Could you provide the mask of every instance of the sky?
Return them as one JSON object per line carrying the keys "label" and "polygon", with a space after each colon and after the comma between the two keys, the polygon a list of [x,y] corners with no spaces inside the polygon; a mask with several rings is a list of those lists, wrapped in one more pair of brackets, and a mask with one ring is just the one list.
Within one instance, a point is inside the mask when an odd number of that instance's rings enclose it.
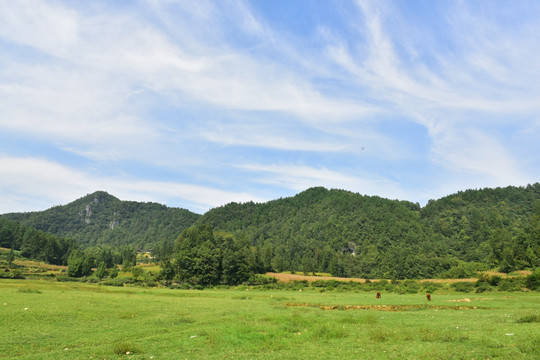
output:
{"label": "sky", "polygon": [[213,1],[170,0],[122,1],[0,0],[0,213],[34,211],[65,204],[100,189],[124,200],[156,202],[201,213],[230,202],[261,202],[294,195],[315,185],[421,203],[467,189],[526,185],[540,181],[540,1],[335,0]]}

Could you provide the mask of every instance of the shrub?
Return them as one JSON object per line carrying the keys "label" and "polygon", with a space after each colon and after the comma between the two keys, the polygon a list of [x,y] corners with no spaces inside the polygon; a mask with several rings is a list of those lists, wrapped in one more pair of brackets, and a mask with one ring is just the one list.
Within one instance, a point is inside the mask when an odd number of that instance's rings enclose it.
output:
{"label": "shrub", "polygon": [[527,315],[522,317],[517,320],[518,323],[536,323],[540,322],[540,315],[536,314],[530,314],[532,315]]}
{"label": "shrub", "polygon": [[59,282],[77,281],[79,281],[75,278],[73,278],[66,275],[60,275],[56,277],[56,281]]}
{"label": "shrub", "polygon": [[12,269],[11,271],[5,272],[1,271],[0,274],[0,278],[11,279],[24,279],[25,277],[23,276],[21,271],[17,269]]}
{"label": "shrub", "polygon": [[404,288],[406,293],[418,293],[420,290],[420,286],[417,281],[413,280],[405,280],[403,283]]}
{"label": "shrub", "polygon": [[492,289],[492,288],[489,284],[485,282],[480,282],[482,283],[477,283],[475,292],[477,293],[481,293],[487,291],[491,291]]}
{"label": "shrub", "polygon": [[325,280],[316,280],[311,282],[311,287],[318,287],[322,288],[326,287],[328,282]]}
{"label": "shrub", "polygon": [[471,278],[476,276],[479,269],[477,264],[471,263],[459,263],[459,264],[451,268],[445,272],[441,274],[441,278],[461,278],[459,279],[467,278]]}
{"label": "shrub", "polygon": [[501,291],[519,291],[523,288],[525,287],[525,278],[521,277],[516,277],[514,278],[508,278],[502,279],[498,285],[498,290]]}
{"label": "shrub", "polygon": [[106,277],[108,276],[108,272],[106,268],[106,264],[104,262],[100,262],[100,263],[95,272],[94,275],[97,279],[101,279]]}
{"label": "shrub", "polygon": [[497,275],[494,275],[490,277],[488,281],[491,286],[498,286],[501,281],[502,281],[502,277]]}
{"label": "shrub", "polygon": [[540,288],[540,268],[536,268],[531,274],[527,276],[525,281],[526,287],[530,289],[531,290],[539,290]]}
{"label": "shrub", "polygon": [[442,287],[442,285],[438,283],[429,282],[425,282],[421,284],[422,286],[423,291],[427,292],[428,293],[436,293],[434,292]]}
{"label": "shrub", "polygon": [[117,277],[119,273],[119,270],[116,266],[114,267],[110,270],[109,276],[112,280],[113,279]]}
{"label": "shrub", "polygon": [[451,285],[451,287],[455,289],[455,291],[462,292],[470,292],[472,291],[474,287],[474,283],[470,282],[456,282]]}
{"label": "shrub", "polygon": [[137,279],[143,275],[144,271],[142,268],[135,266],[131,269],[133,279],[137,280]]}
{"label": "shrub", "polygon": [[116,286],[120,287],[124,286],[125,283],[129,283],[131,281],[130,279],[122,278],[115,278],[113,279],[108,279],[103,282],[104,285],[111,286]]}
{"label": "shrub", "polygon": [[378,291],[382,290],[386,290],[387,287],[391,287],[392,285],[387,280],[383,279],[376,282],[372,282],[371,287],[374,290],[378,290]]}
{"label": "shrub", "polygon": [[20,293],[26,293],[41,294],[42,292],[41,290],[35,289],[26,288],[22,288],[17,291]]}
{"label": "shrub", "polygon": [[126,355],[138,353],[141,351],[138,347],[131,343],[123,341],[118,341],[113,344],[113,352],[118,355]]}

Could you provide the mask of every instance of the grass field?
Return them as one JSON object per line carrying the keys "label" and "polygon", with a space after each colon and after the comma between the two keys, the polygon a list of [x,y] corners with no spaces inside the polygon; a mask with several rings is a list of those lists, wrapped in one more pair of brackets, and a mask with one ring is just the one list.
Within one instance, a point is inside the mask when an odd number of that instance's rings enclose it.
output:
{"label": "grass field", "polygon": [[173,290],[164,288],[110,287],[93,284],[39,280],[6,280],[0,280],[0,359],[299,359],[540,359],[540,297],[538,292],[494,292],[478,294],[450,293],[435,293],[431,302],[427,302],[423,293],[402,295],[383,292],[381,299],[375,299],[374,294],[363,292],[338,292],[259,290],[241,287],[235,289],[189,290]]}

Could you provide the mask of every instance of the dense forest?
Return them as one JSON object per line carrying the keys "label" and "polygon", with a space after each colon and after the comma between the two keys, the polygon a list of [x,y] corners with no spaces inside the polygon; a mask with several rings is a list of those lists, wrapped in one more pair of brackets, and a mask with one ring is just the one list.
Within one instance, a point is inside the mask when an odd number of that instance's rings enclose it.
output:
{"label": "dense forest", "polygon": [[78,242],[72,239],[68,239],[51,234],[0,216],[0,248],[6,248],[19,251],[21,256],[25,258],[33,259],[56,265],[79,265],[84,263],[85,271],[76,271],[76,274],[86,275],[91,273],[91,268],[96,267],[103,263],[107,268],[111,268],[115,265],[122,264],[129,266],[134,265],[136,260],[136,250],[130,246],[116,246],[104,245],[82,248]]}
{"label": "dense forest", "polygon": [[[153,258],[162,264],[163,277],[196,284],[237,283],[254,273],[268,271],[323,272],[338,276],[376,278],[397,278],[464,277],[475,276],[478,270],[496,269],[506,272],[522,269],[531,269],[540,265],[540,183],[524,187],[511,187],[492,189],[468,190],[431,201],[424,207],[414,203],[361,195],[353,192],[318,187],[309,189],[295,196],[262,203],[231,203],[211,210],[201,216],[183,209],[169,208],[159,204],[121,201],[105,192],[97,192],[64,206],[58,206],[42,212],[7,214],[0,217],[0,241],[7,237],[8,227],[21,229],[8,230],[19,235],[13,247],[23,250],[24,232],[37,233],[27,238],[45,239],[38,244],[66,249],[75,244],[83,250],[67,251],[61,256],[52,257],[27,250],[33,257],[62,264],[79,253],[79,263],[84,256],[91,257],[90,265],[97,266],[115,253],[113,263],[132,262],[134,249],[152,249]],[[0,246],[9,247],[5,240]]]}
{"label": "dense forest", "polygon": [[44,211],[23,213],[11,213],[2,215],[2,217],[17,221],[38,230],[54,234],[58,236],[76,240],[80,245],[86,247],[106,244],[115,246],[128,245],[138,248],[152,248],[153,244],[163,240],[173,242],[184,229],[194,224],[200,215],[194,213],[184,209],[166,207],[161,204],[130,201],[122,201],[104,191],[99,191],[62,206],[57,206]]}
{"label": "dense forest", "polygon": [[0,217],[0,247],[12,249],[20,251],[23,257],[30,258],[43,261],[50,264],[61,265],[66,265],[70,252],[75,249],[79,249],[79,245],[73,240],[68,240],[56,236],[52,234],[37,230],[32,227],[21,224],[15,221]]}
{"label": "dense forest", "polygon": [[540,257],[540,183],[523,187],[513,187],[464,191],[429,203],[423,208],[411,202],[390,200],[372,196],[364,196],[347,191],[312,188],[293,197],[260,204],[251,203],[239,204],[233,203],[208,211],[197,222],[210,225],[217,229],[247,237],[259,250],[265,269],[278,271],[327,272],[337,276],[357,276],[371,278],[467,277],[475,275],[477,270],[496,268],[505,272],[538,266]]}

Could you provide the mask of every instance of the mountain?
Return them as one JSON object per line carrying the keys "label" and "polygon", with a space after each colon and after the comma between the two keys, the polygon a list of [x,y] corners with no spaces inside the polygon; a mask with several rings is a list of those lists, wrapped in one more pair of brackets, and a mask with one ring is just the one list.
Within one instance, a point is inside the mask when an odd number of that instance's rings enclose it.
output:
{"label": "mountain", "polygon": [[[22,224],[68,239],[73,239],[85,247],[103,244],[117,245],[130,245],[140,248],[152,247],[161,259],[173,254],[173,244],[185,228],[195,225],[206,231],[208,225],[218,234],[233,235],[238,244],[249,246],[257,266],[264,270],[315,272],[326,272],[338,276],[377,278],[473,277],[477,271],[496,268],[506,272],[514,270],[532,268],[540,265],[540,183],[523,187],[468,190],[430,201],[423,207],[416,203],[366,196],[348,191],[315,187],[288,198],[283,198],[263,203],[232,203],[210,210],[202,216],[183,209],[169,208],[161,204],[122,201],[104,192],[93,193],[64,206],[58,206],[42,212],[4,214],[4,218],[18,221]],[[201,253],[197,247],[194,256]]]}
{"label": "mountain", "polygon": [[466,276],[481,268],[502,267],[503,271],[540,265],[540,235],[538,231],[540,220],[540,205],[535,216],[534,205],[540,198],[540,183],[524,187],[513,187],[464,191],[429,203],[423,208],[411,202],[384,199],[376,196],[365,196],[347,191],[312,188],[290,198],[276,200],[261,204],[249,203],[241,204],[233,203],[208,211],[196,223],[212,225],[215,230],[229,231],[251,240],[253,245],[258,248],[266,269],[329,272],[333,275],[396,278],[410,278],[440,276]]}
{"label": "mountain", "polygon": [[21,213],[12,213],[1,215],[4,217],[45,232],[51,233],[58,236],[76,240],[83,246],[90,246],[102,244],[121,245],[131,245],[141,248],[149,247],[163,240],[174,241],[183,230],[196,222],[200,215],[184,209],[172,208],[156,203],[147,203],[131,201],[123,201],[103,191],[98,191],[62,206],[56,206],[45,211]]}

